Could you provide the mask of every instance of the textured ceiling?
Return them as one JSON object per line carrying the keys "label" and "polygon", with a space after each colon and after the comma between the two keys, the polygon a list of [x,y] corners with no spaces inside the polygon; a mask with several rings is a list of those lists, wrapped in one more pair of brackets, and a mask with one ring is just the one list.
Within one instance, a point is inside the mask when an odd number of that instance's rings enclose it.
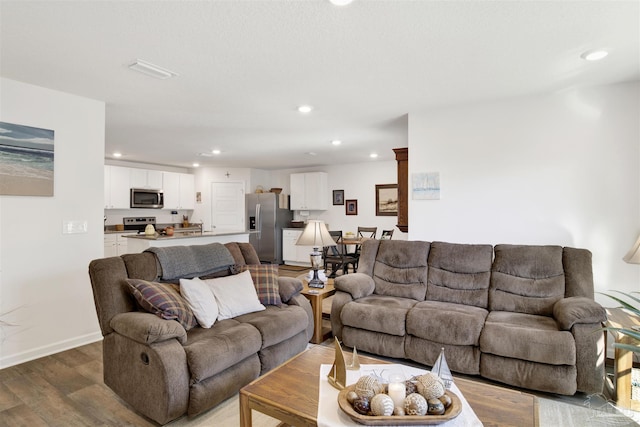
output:
{"label": "textured ceiling", "polygon": [[[369,152],[378,152],[380,160],[393,160],[392,148],[407,145],[407,113],[444,106],[640,79],[640,3],[636,1],[396,1],[355,0],[349,7],[335,7],[326,0],[288,1],[0,1],[0,74],[4,77],[107,102],[105,158],[116,150],[124,152],[122,160],[188,167],[196,160],[203,166],[251,167],[267,169],[369,161]],[[157,80],[127,69],[137,57],[179,73],[175,79]],[[579,57],[584,50],[606,47],[611,52],[605,60],[590,64]],[[315,106],[313,113],[300,115],[295,108],[304,102]],[[214,158],[197,156],[216,148],[223,152]],[[337,148],[330,144],[332,138],[345,141]]]}

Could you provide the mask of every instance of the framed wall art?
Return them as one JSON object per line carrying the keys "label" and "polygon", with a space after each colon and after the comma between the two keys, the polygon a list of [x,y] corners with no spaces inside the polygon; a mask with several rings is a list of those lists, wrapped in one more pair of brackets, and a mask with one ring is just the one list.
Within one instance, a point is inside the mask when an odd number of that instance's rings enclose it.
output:
{"label": "framed wall art", "polygon": [[375,186],[376,192],[376,216],[398,216],[398,188],[397,184],[382,184]]}
{"label": "framed wall art", "polygon": [[0,122],[0,195],[33,196],[53,196],[54,188],[54,131],[11,123]]}
{"label": "framed wall art", "polygon": [[344,205],[344,190],[333,190],[333,205]]}
{"label": "framed wall art", "polygon": [[356,199],[348,199],[350,200],[346,200],[346,215],[357,215],[358,213],[358,203]]}
{"label": "framed wall art", "polygon": [[427,173],[412,173],[411,182],[412,200],[440,200],[440,172],[429,172]]}

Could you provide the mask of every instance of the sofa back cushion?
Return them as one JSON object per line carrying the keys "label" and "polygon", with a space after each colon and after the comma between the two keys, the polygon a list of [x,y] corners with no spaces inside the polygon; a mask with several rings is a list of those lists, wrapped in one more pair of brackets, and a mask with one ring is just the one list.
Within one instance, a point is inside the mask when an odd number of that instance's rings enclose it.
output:
{"label": "sofa back cushion", "polygon": [[487,308],[493,256],[493,247],[489,245],[457,244],[441,242],[432,242],[429,253],[428,263],[429,267],[426,299],[431,301],[450,302],[483,308]]}
{"label": "sofa back cushion", "polygon": [[565,278],[563,266],[563,248],[559,246],[496,245],[495,250],[495,257],[492,270],[489,299],[489,307],[491,311],[505,311],[552,316],[554,303],[565,296]]}
{"label": "sofa back cushion", "polygon": [[569,247],[565,247],[563,253],[563,263],[565,275],[565,297],[585,297],[590,299],[594,299],[594,287],[592,265],[592,255],[589,250]]}
{"label": "sofa back cushion", "polygon": [[[149,281],[160,281],[162,270],[155,254],[147,252],[133,254],[128,254],[117,257],[104,258],[91,261],[89,267],[89,274],[93,291],[95,304],[102,333],[106,335],[114,331],[110,325],[111,319],[118,313],[137,311],[137,304],[126,281],[127,277]],[[232,255],[234,264],[259,264],[259,260],[253,247],[248,243],[230,243],[225,245]],[[231,266],[201,277],[203,279],[232,275]],[[172,283],[179,283],[176,278]]]}
{"label": "sofa back cushion", "polygon": [[[366,272],[373,277],[375,285],[374,294],[415,299],[422,302],[425,298],[427,285],[427,276],[428,272],[427,261],[429,254],[430,242],[420,241],[382,240],[364,242],[360,259],[364,261],[364,271],[360,269],[361,263],[357,272]],[[371,266],[371,258],[376,259]],[[375,251],[375,257],[373,257],[371,251]]]}

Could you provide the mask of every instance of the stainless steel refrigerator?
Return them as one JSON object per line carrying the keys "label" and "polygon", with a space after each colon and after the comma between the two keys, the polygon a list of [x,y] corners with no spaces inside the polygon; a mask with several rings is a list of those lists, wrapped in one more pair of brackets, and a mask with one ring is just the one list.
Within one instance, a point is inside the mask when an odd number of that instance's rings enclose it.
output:
{"label": "stainless steel refrigerator", "polygon": [[250,243],[254,246],[259,258],[262,263],[269,263],[282,264],[282,229],[288,227],[293,217],[293,213],[288,209],[283,209],[279,207],[279,195],[274,193],[256,193],[246,195],[246,205],[248,222],[249,238]]}

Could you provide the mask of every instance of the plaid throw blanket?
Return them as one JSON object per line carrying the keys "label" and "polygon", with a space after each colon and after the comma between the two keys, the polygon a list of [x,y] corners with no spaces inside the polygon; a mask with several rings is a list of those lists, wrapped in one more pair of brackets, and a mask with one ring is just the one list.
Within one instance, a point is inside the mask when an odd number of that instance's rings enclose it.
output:
{"label": "plaid throw blanket", "polygon": [[191,278],[211,274],[229,267],[231,265],[235,264],[233,257],[226,247],[220,243],[213,243],[204,245],[161,247],[151,247],[144,252],[151,252],[155,254],[162,269],[162,279],[167,281],[182,278]]}

